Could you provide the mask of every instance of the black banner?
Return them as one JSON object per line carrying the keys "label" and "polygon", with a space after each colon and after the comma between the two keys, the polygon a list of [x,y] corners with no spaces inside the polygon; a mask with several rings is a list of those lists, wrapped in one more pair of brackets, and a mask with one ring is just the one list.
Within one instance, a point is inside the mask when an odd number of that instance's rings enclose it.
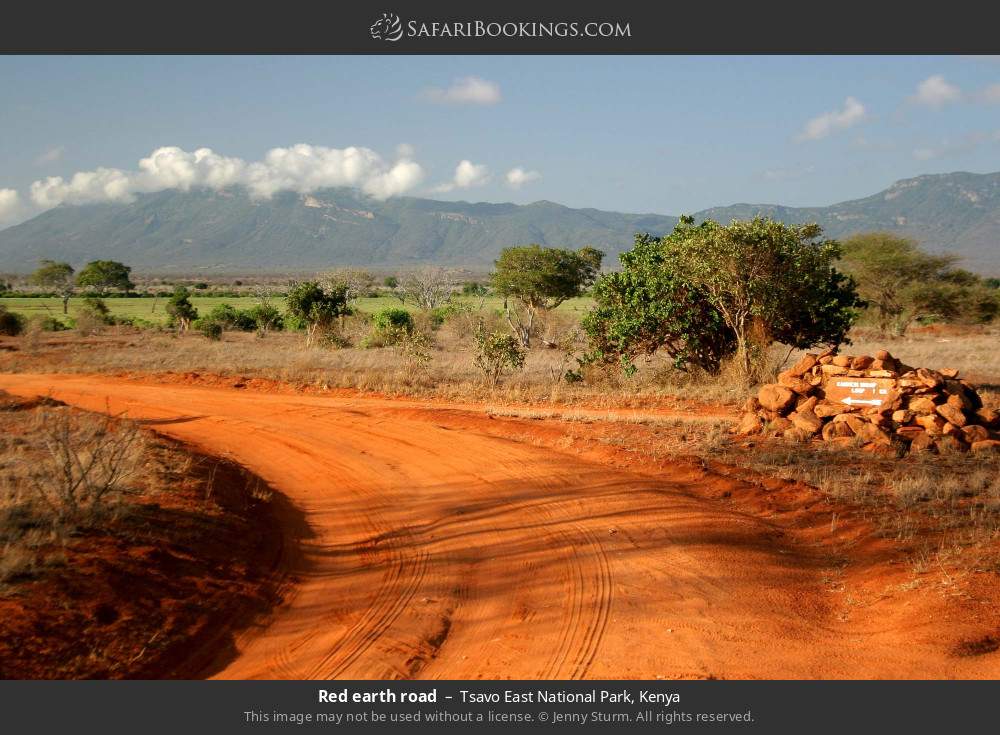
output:
{"label": "black banner", "polygon": [[8,10],[0,29],[0,51],[11,53],[295,53],[320,54],[561,54],[814,53],[1000,53],[996,5],[950,2],[946,11],[933,13],[886,3],[673,3],[619,2],[601,4],[504,2],[496,4],[433,0],[425,2],[345,3],[282,3],[273,7],[226,4],[201,4],[192,10],[173,3],[156,11],[133,4],[72,4],[55,11],[43,4]]}
{"label": "black banner", "polygon": [[476,732],[511,728],[541,732],[647,732],[678,729],[683,731],[793,733],[896,732],[981,732],[994,721],[994,698],[1000,685],[995,682],[798,682],[663,681],[643,682],[422,682],[334,681],[324,682],[0,682],[3,730],[12,733],[61,733],[84,729],[104,733],[231,733],[328,731],[363,732]]}

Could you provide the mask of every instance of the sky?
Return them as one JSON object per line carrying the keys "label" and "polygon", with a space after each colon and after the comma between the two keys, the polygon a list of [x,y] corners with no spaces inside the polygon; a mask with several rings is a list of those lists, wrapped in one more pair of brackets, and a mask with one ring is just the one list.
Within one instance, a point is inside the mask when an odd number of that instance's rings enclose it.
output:
{"label": "sky", "polygon": [[741,202],[817,207],[876,193],[897,180],[926,173],[1000,171],[1000,57],[795,56],[210,56],[0,56],[0,228],[62,204],[129,200],[140,193],[168,188],[244,186],[263,199],[285,189],[306,193],[325,186],[351,185],[377,198],[405,195],[454,200],[526,203],[545,199],[574,207],[676,215]]}

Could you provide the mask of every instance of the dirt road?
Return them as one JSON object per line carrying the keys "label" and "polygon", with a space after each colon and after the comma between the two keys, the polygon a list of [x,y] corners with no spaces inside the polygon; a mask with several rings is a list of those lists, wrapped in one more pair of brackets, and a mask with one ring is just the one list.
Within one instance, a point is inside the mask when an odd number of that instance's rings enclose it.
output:
{"label": "dirt road", "polygon": [[212,673],[221,678],[739,678],[996,677],[994,658],[950,656],[927,616],[916,615],[911,626],[894,621],[847,623],[825,578],[829,570],[813,550],[790,546],[768,521],[686,493],[679,477],[649,478],[551,450],[451,426],[436,418],[436,408],[394,410],[390,401],[251,393],[234,389],[148,385],[110,378],[2,374],[0,388],[16,394],[45,394],[90,410],[121,412],[202,450],[234,459],[259,475],[302,511],[310,529],[287,556],[288,595],[270,619],[239,636],[236,652],[221,657]]}

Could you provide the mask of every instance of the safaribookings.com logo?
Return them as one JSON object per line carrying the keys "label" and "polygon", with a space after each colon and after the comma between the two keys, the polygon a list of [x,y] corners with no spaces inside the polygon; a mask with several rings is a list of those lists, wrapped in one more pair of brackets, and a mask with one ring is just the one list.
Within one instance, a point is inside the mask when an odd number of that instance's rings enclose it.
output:
{"label": "safaribookings.com logo", "polygon": [[557,21],[497,22],[477,20],[470,21],[428,22],[410,20],[404,25],[399,16],[393,13],[384,13],[370,28],[371,37],[375,40],[394,42],[405,36],[410,38],[631,38],[630,22],[620,21]]}

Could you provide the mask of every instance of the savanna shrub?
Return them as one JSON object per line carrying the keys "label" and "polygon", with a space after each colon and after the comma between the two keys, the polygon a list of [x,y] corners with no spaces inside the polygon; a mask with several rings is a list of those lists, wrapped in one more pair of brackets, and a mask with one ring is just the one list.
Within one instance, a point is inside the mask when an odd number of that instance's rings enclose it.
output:
{"label": "savanna shrub", "polygon": [[199,319],[194,324],[195,328],[208,339],[214,341],[219,341],[223,333],[223,325],[216,321],[209,319]]}
{"label": "savanna shrub", "polygon": [[413,327],[413,319],[411,314],[407,310],[399,308],[387,308],[375,313],[372,318],[372,323],[375,330],[382,331],[387,331],[391,329],[401,329],[407,331],[412,331]]}
{"label": "savanna shrub", "polygon": [[480,324],[474,335],[476,351],[474,363],[484,375],[491,388],[495,388],[505,374],[523,370],[526,350],[522,346],[520,340],[508,333],[499,330],[489,331],[484,324]]}
{"label": "savanna shrub", "polygon": [[7,336],[18,336],[24,331],[25,325],[25,319],[19,314],[8,311],[5,306],[0,305],[0,335]]}

